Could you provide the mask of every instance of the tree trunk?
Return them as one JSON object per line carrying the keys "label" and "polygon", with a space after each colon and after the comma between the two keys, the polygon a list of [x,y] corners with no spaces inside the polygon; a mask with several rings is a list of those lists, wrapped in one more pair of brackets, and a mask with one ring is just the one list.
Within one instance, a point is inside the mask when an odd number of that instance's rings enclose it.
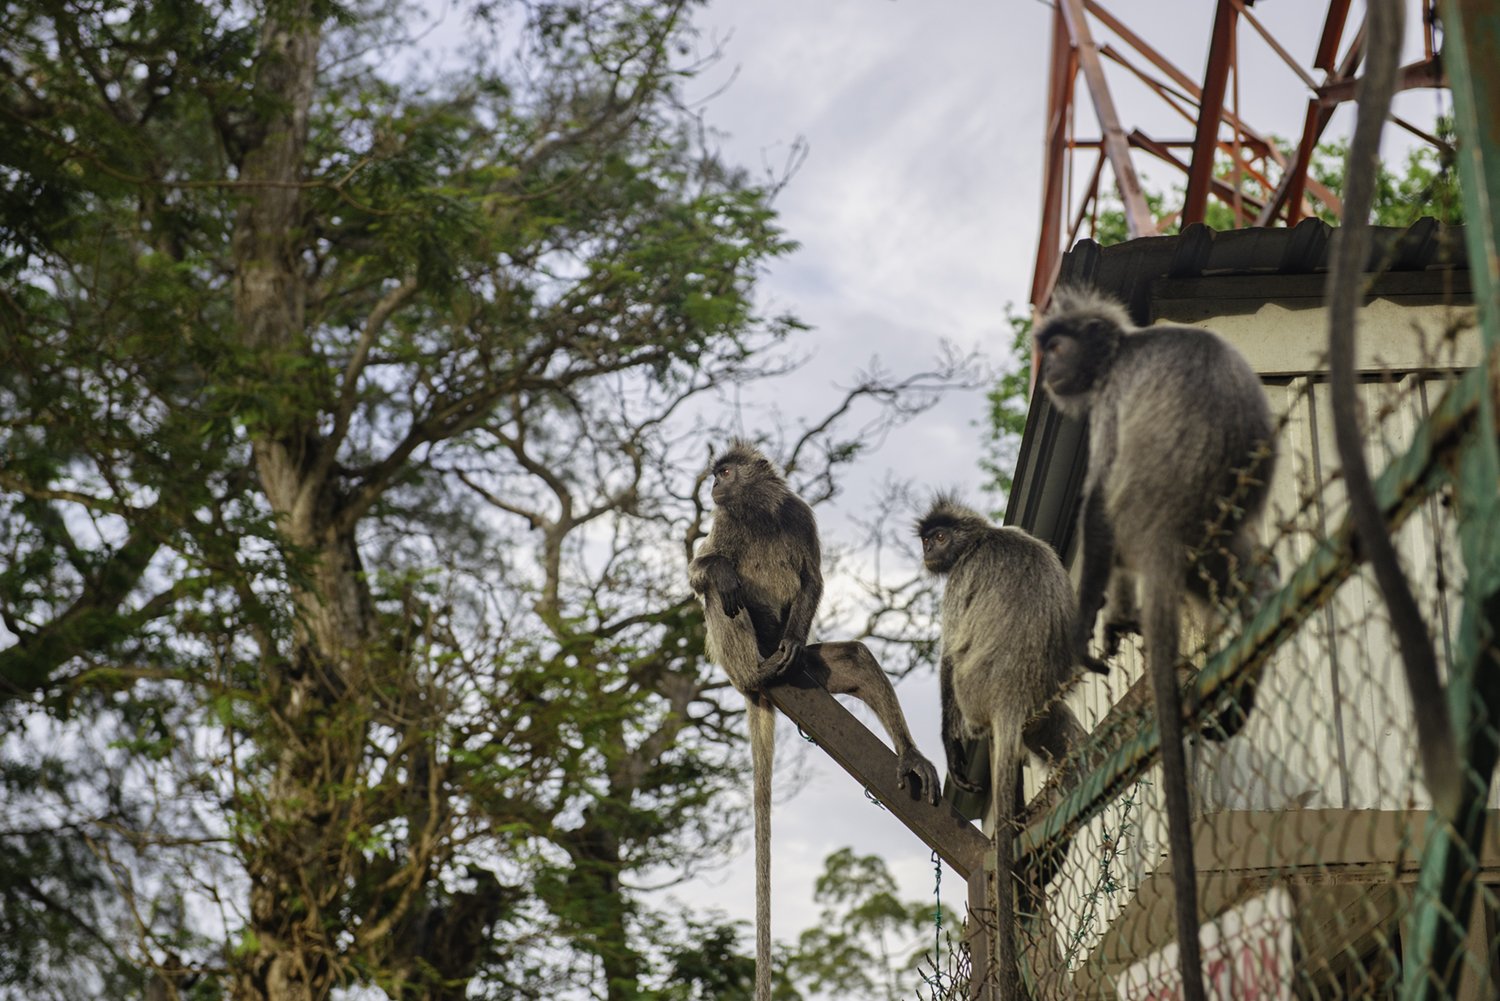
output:
{"label": "tree trunk", "polygon": [[342,853],[338,817],[348,800],[336,791],[355,774],[363,741],[364,713],[342,697],[349,687],[350,657],[357,658],[368,640],[370,602],[352,537],[329,537],[335,513],[319,460],[314,411],[278,394],[286,383],[277,374],[305,340],[306,279],[300,261],[304,237],[303,169],[321,26],[309,0],[269,4],[262,31],[254,100],[262,116],[239,136],[245,150],[240,175],[244,191],[233,238],[235,314],[243,344],[252,351],[252,379],[267,404],[250,425],[257,474],[287,546],[296,618],[291,651],[268,659],[264,686],[269,723],[261,732],[257,750],[267,762],[261,781],[250,780],[265,802],[251,802],[240,848],[251,886],[248,933],[234,959],[233,996],[240,1001],[323,1001],[337,979],[337,949],[324,908],[336,902],[343,878],[333,863]]}

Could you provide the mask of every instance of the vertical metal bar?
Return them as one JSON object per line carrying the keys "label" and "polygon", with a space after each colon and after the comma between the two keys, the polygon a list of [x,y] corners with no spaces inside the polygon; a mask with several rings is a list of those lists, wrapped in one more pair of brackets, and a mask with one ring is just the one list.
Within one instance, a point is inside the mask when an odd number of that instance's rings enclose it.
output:
{"label": "vertical metal bar", "polygon": [[1477,849],[1484,835],[1486,794],[1500,751],[1500,537],[1500,453],[1496,439],[1496,388],[1500,383],[1500,135],[1500,105],[1492,99],[1500,85],[1500,7],[1486,0],[1443,0],[1444,57],[1453,92],[1471,279],[1483,334],[1488,382],[1480,396],[1476,433],[1466,447],[1457,471],[1456,496],[1459,541],[1467,572],[1458,638],[1448,682],[1449,709],[1470,774],[1454,817],[1430,817],[1417,889],[1402,935],[1404,949],[1401,997],[1407,1001],[1445,1001],[1455,996],[1462,964],[1454,960],[1465,943],[1464,927],[1473,911],[1477,877]]}
{"label": "vertical metal bar", "polygon": [[1232,0],[1218,0],[1200,102],[1200,108],[1183,209],[1182,221],[1184,226],[1203,221],[1213,173],[1214,162],[1230,64],[1230,52],[1236,29],[1238,14]]}
{"label": "vertical metal bar", "polygon": [[966,934],[970,955],[970,971],[968,995],[972,1001],[992,1001],[991,954],[990,932],[996,924],[990,885],[995,873],[992,854],[987,857],[987,863],[973,871],[968,878],[968,898],[969,920]]}
{"label": "vertical metal bar", "polygon": [[[1035,309],[1042,309],[1049,298],[1061,257],[1061,233],[1065,156],[1071,156],[1065,142],[1069,108],[1072,100],[1074,72],[1073,47],[1061,10],[1054,8],[1044,156],[1042,215],[1037,255],[1030,300]],[[1033,359],[1033,373],[1037,370]]]}

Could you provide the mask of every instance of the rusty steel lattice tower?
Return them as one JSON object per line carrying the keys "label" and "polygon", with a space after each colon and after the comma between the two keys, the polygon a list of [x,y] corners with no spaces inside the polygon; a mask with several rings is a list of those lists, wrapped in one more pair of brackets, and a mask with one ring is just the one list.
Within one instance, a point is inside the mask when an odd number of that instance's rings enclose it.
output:
{"label": "rusty steel lattice tower", "polygon": [[[1255,0],[1217,0],[1202,80],[1193,78],[1098,0],[1054,0],[1045,128],[1045,160],[1041,226],[1030,299],[1034,308],[1043,308],[1051,296],[1062,254],[1081,236],[1094,235],[1107,164],[1131,238],[1203,222],[1210,195],[1229,206],[1236,226],[1292,225],[1315,212],[1313,201],[1334,218],[1341,214],[1340,198],[1308,173],[1314,151],[1337,106],[1354,98],[1363,51],[1363,18],[1350,18],[1351,0],[1329,0],[1311,65],[1305,67],[1252,10]],[[1248,26],[1304,84],[1308,92],[1302,129],[1295,149],[1286,151],[1240,116],[1238,38]],[[1116,105],[1105,70],[1108,61],[1136,79],[1186,123],[1182,136],[1165,138],[1128,125]],[[1161,217],[1151,212],[1131,156],[1137,150],[1186,175],[1185,195]],[[1436,0],[1419,0],[1423,56],[1402,69],[1398,89],[1448,86],[1436,45]],[[1075,131],[1080,77],[1097,125],[1097,134],[1081,136]],[[1397,116],[1392,121],[1425,142],[1446,150],[1444,140]]]}

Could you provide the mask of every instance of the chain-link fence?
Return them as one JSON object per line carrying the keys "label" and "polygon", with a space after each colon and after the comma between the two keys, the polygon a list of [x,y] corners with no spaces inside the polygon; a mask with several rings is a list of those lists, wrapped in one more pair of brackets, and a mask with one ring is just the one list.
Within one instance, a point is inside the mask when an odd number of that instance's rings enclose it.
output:
{"label": "chain-link fence", "polygon": [[[1262,534],[1281,572],[1282,590],[1252,617],[1206,613],[1184,628],[1184,659],[1200,670],[1184,690],[1200,722],[1237,681],[1260,677],[1256,707],[1243,729],[1229,740],[1191,739],[1189,748],[1204,967],[1211,998],[1347,998],[1392,996],[1401,979],[1419,962],[1409,932],[1424,847],[1433,834],[1407,686],[1380,592],[1355,550],[1338,466],[1326,381],[1314,370],[1267,381],[1279,422],[1280,454]],[[1138,637],[1130,638],[1108,678],[1091,675],[1066,696],[1094,736],[1069,765],[1074,779],[1036,798],[1019,850],[1034,853],[1021,868],[1022,967],[1034,998],[1171,997],[1177,993],[1176,929],[1154,716]],[[1442,329],[1411,333],[1422,359],[1365,381],[1361,390],[1371,468],[1388,470],[1378,486],[1406,571],[1414,586],[1440,658],[1450,663],[1458,642],[1465,572],[1454,511],[1461,503],[1451,472],[1482,383],[1479,372],[1460,379],[1479,341],[1452,310]],[[1471,914],[1438,913],[1463,931],[1456,999],[1500,997],[1500,833],[1492,822],[1476,857],[1465,858],[1467,879],[1478,886]],[[1034,865],[1038,848],[1067,845],[1060,865]],[[1486,789],[1483,806],[1500,808],[1500,791]],[[974,910],[969,921],[985,923],[994,915]],[[1491,741],[1497,722],[1480,721]],[[1056,870],[1043,888],[1037,876]]]}

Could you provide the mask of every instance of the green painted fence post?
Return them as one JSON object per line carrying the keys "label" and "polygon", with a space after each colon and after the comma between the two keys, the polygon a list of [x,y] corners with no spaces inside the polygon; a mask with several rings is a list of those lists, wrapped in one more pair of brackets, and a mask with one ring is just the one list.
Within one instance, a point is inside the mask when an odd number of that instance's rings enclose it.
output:
{"label": "green painted fence post", "polygon": [[1492,0],[1446,0],[1440,5],[1444,34],[1443,60],[1453,92],[1459,147],[1459,167],[1466,217],[1466,235],[1474,294],[1483,334],[1488,383],[1481,395],[1477,430],[1460,457],[1454,483],[1460,545],[1467,573],[1458,640],[1449,673],[1448,700],[1461,752],[1471,771],[1455,817],[1430,816],[1418,884],[1403,930],[1403,981],[1400,996],[1407,1001],[1447,1001],[1455,997],[1463,960],[1464,933],[1475,903],[1479,845],[1484,835],[1486,791],[1500,751],[1500,658],[1495,636],[1500,632],[1500,456],[1497,452],[1495,410],[1500,332],[1500,100],[1500,6]]}

